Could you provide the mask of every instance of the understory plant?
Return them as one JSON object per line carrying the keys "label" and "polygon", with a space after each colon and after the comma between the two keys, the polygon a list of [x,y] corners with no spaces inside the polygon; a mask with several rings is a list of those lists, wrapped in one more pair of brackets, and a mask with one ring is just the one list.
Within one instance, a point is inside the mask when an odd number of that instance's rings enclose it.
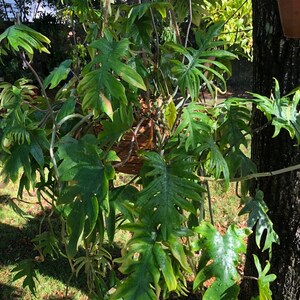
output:
{"label": "understory plant", "polygon": [[[22,24],[15,24],[0,35],[1,53],[13,52],[35,76],[34,83],[22,78],[13,83],[0,82],[1,120],[1,151],[2,173],[4,180],[18,182],[19,186],[17,197],[21,199],[25,190],[35,190],[49,226],[34,238],[35,250],[39,252],[39,263],[34,259],[36,252],[16,266],[14,279],[25,277],[23,285],[35,293],[36,269],[40,262],[60,255],[68,259],[73,276],[85,273],[90,299],[168,299],[170,295],[187,296],[194,293],[206,299],[238,299],[240,281],[247,280],[237,268],[240,256],[246,252],[245,238],[254,233],[258,247],[271,255],[272,244],[279,242],[268,215],[262,192],[258,190],[254,196],[249,195],[249,179],[257,177],[255,165],[245,153],[252,133],[250,126],[251,104],[255,104],[275,127],[275,137],[283,128],[300,144],[300,122],[297,108],[300,92],[296,91],[287,96],[281,97],[278,82],[274,80],[274,94],[269,98],[251,93],[249,99],[233,98],[218,102],[218,93],[226,91],[226,79],[230,74],[230,61],[237,58],[236,54],[226,50],[229,43],[219,38],[225,22],[217,22],[206,28],[197,27],[192,21],[193,13],[199,12],[200,1],[150,1],[140,4],[114,3],[109,0],[103,0],[93,7],[90,1],[75,0],[66,2],[63,13],[82,25],[86,34],[82,44],[74,45],[74,52],[45,78],[41,78],[31,65],[37,52],[51,52],[50,43],[47,37]],[[206,202],[211,207],[209,188],[211,181],[218,181],[226,191],[231,181],[237,182],[242,208],[240,214],[249,214],[248,228],[239,228],[232,223],[223,235],[215,229],[211,210],[205,212]],[[277,276],[268,273],[270,263],[261,262],[254,256],[258,274],[259,295],[253,295],[253,299],[272,299],[269,284]],[[130,236],[119,257],[113,257],[109,249],[115,245],[116,233],[128,231]],[[116,183],[117,174],[122,171],[132,173],[132,179],[121,185]],[[202,96],[210,93],[210,101]]]}
{"label": "understory plant", "polygon": [[206,6],[206,10],[204,15],[202,18],[202,22],[212,24],[218,21],[224,21],[224,26],[222,32],[220,35],[221,38],[228,42],[228,49],[234,50],[241,56],[246,58],[251,61],[252,57],[252,2],[248,0],[220,0],[215,3],[210,1],[209,0]]}

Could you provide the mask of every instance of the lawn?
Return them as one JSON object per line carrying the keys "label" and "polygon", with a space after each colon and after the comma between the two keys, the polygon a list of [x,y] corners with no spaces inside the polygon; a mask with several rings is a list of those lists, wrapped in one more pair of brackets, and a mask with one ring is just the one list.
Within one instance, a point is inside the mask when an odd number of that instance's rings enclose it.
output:
{"label": "lawn", "polygon": [[27,194],[23,199],[28,203],[22,202],[18,202],[23,211],[29,215],[29,218],[23,218],[15,212],[11,204],[12,201],[17,202],[13,197],[16,193],[16,186],[10,185],[1,188],[0,201],[0,283],[0,300],[10,300],[19,299],[25,300],[34,298],[27,288],[23,289],[22,286],[23,279],[12,282],[13,275],[11,271],[16,266],[18,262],[24,259],[34,259],[38,267],[38,279],[39,283],[37,286],[36,299],[68,299],[81,300],[88,299],[84,289],[84,278],[75,278],[70,281],[70,285],[68,289],[68,297],[65,297],[66,287],[70,277],[71,273],[68,263],[65,259],[60,258],[50,260],[48,259],[43,262],[39,262],[39,251],[33,250],[34,246],[32,240],[39,231],[40,222],[43,215],[39,205],[36,202],[36,196]]}

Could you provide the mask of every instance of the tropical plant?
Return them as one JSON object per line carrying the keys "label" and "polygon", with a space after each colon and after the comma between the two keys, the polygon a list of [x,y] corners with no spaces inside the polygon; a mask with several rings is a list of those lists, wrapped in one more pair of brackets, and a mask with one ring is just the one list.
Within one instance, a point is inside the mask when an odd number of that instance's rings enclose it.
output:
{"label": "tropical plant", "polygon": [[[249,104],[255,103],[275,126],[275,135],[283,128],[299,141],[300,118],[295,105],[299,98],[299,92],[294,91],[294,102],[280,96],[278,84],[275,82],[275,98],[270,99],[254,94],[251,100],[235,98],[218,103],[201,103],[201,94],[204,88],[217,100],[218,91],[226,89],[225,74],[230,74],[229,64],[236,56],[224,48],[225,42],[219,37],[223,24],[217,23],[207,28],[199,28],[191,24],[202,6],[190,1],[152,1],[137,5],[119,4],[106,0],[96,9],[90,1],[71,1],[66,9],[83,25],[86,31],[85,45],[87,49],[86,63],[79,72],[71,59],[64,61],[45,78],[41,79],[30,63],[36,51],[48,51],[48,39],[25,25],[16,24],[0,35],[1,49],[15,52],[36,77],[36,85],[32,85],[24,78],[12,83],[0,83],[1,119],[2,173],[5,179],[19,183],[18,197],[22,198],[24,190],[36,189],[41,207],[46,200],[51,206],[49,223],[53,214],[59,216],[61,229],[58,234],[52,225],[47,232],[42,232],[33,240],[43,260],[49,256],[62,255],[68,259],[73,276],[85,271],[91,297],[99,299],[167,299],[171,294],[186,295],[192,292],[187,283],[187,276],[194,278],[193,292],[203,293],[203,299],[236,299],[239,291],[239,282],[247,279],[237,271],[238,257],[245,252],[245,239],[253,228],[258,245],[271,254],[272,244],[278,242],[260,190],[254,199],[248,198],[247,179],[255,177],[255,166],[243,151],[248,145],[247,135],[251,137]],[[239,229],[233,223],[223,236],[204,217],[205,201],[210,203],[209,181],[222,181],[226,190],[231,181],[242,181],[242,214],[249,214],[248,229]],[[144,163],[132,180],[121,186],[115,186],[116,172],[130,162],[134,152]],[[24,285],[35,291],[35,265],[30,258],[16,268],[16,279],[25,276]],[[258,269],[259,297],[270,297],[269,282],[275,279],[275,275],[268,275],[269,264],[263,270],[256,256],[255,263]],[[121,256],[113,259],[106,247],[114,243],[116,231],[130,231],[131,237],[121,251]],[[116,277],[112,264],[118,264],[122,279]],[[124,143],[128,149],[124,158],[119,151]],[[206,289],[202,283],[213,278],[214,282]],[[190,38],[195,40],[195,48],[187,46]],[[55,91],[55,96],[49,98],[48,91]],[[263,233],[267,237],[261,246]]]}
{"label": "tropical plant", "polygon": [[203,21],[209,24],[213,24],[218,21],[223,21],[224,24],[223,31],[219,36],[225,41],[227,41],[228,50],[235,51],[250,60],[252,59],[252,5],[251,1],[247,0],[220,0],[215,3],[207,1],[206,9],[206,13],[204,14]]}

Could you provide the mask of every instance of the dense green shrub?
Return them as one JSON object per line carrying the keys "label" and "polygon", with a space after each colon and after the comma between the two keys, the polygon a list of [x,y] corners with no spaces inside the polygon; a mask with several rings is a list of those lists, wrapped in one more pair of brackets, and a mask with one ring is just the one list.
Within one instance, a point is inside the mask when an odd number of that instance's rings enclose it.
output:
{"label": "dense green shrub", "polygon": [[[255,166],[245,153],[252,133],[250,127],[250,104],[255,103],[275,127],[275,136],[284,128],[299,142],[299,115],[296,108],[300,93],[295,91],[293,100],[281,96],[276,80],[274,97],[269,98],[254,94],[250,100],[234,98],[217,103],[218,93],[226,90],[226,75],[230,75],[230,61],[238,57],[228,49],[228,42],[220,37],[224,29],[224,22],[216,22],[207,27],[196,26],[195,17],[202,13],[202,6],[194,1],[154,1],[133,5],[113,5],[112,0],[101,1],[100,8],[91,7],[89,1],[68,1],[66,15],[75,16],[86,32],[84,39],[75,45],[74,59],[63,60],[46,78],[34,69],[36,52],[49,53],[50,40],[40,33],[23,24],[13,25],[0,35],[1,49],[17,56],[34,76],[38,86],[32,85],[26,78],[0,84],[0,97],[2,113],[1,130],[2,173],[5,179],[19,182],[18,197],[22,198],[23,190],[36,189],[39,202],[47,201],[51,206],[51,213],[44,212],[50,225],[52,214],[60,215],[61,236],[52,230],[41,232],[34,240],[42,261],[58,254],[67,258],[74,275],[85,271],[91,298],[102,299],[166,299],[173,293],[184,295],[195,292],[202,294],[204,299],[236,299],[239,292],[239,282],[245,278],[237,271],[238,257],[246,251],[245,239],[254,227],[257,246],[271,253],[272,244],[278,242],[260,190],[252,199],[248,194],[249,179],[263,174],[255,174]],[[241,214],[249,214],[248,228],[239,228],[232,223],[223,236],[214,228],[212,210],[204,217],[205,201],[211,206],[209,181],[220,181],[226,191],[231,181],[240,182]],[[121,186],[115,186],[116,172],[130,162],[133,154],[144,162],[132,180]],[[35,289],[34,259],[30,259],[22,262],[15,270],[15,279],[25,276],[24,286],[29,286],[33,293]],[[256,256],[255,263],[258,269],[259,297],[270,299],[269,282],[275,280],[275,274],[268,275],[268,264],[263,271]],[[129,231],[131,236],[121,252],[121,256],[113,259],[104,245],[114,243],[116,232],[122,230]],[[212,100],[208,104],[200,100],[203,89],[211,94]],[[194,278],[193,291],[188,289],[186,277]],[[122,279],[116,276],[112,263],[118,264]],[[207,288],[203,283],[214,278],[214,282]],[[58,41],[51,49],[60,48],[62,41]],[[125,156],[119,151],[125,141]]]}

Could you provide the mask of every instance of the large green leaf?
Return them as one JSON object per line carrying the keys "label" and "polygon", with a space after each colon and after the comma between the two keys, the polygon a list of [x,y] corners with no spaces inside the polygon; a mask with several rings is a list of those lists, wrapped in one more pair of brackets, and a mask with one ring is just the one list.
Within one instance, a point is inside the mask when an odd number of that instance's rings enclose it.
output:
{"label": "large green leaf", "polygon": [[92,6],[92,3],[88,0],[74,0],[70,1],[66,0],[61,0],[61,3],[68,4],[72,4],[70,7],[70,12],[73,16],[74,13],[79,19],[82,25],[85,22],[97,22],[97,21],[99,17],[99,13],[96,8]]}
{"label": "large green leaf", "polygon": [[[274,95],[272,94],[270,98],[254,93],[249,93],[254,97],[252,100],[256,105],[258,109],[262,111],[266,116],[269,121],[272,121],[272,125],[275,127],[275,131],[273,137],[276,137],[280,133],[281,129],[287,130],[292,138],[296,138],[298,143],[300,143],[300,118],[298,110],[298,104],[300,100],[300,93],[299,89],[293,91],[289,94],[285,96],[280,96],[280,89],[278,81],[274,78],[275,86],[274,91]],[[293,100],[288,98],[294,93]]]}
{"label": "large green leaf", "polygon": [[174,235],[170,235],[167,242],[166,243],[168,246],[174,258],[179,262],[181,266],[186,272],[191,273],[192,273],[191,267],[189,265],[187,260],[187,256],[184,250],[184,247],[181,240],[180,240]]}
{"label": "large green leaf", "polygon": [[84,228],[86,215],[84,208],[85,208],[83,204],[78,200],[72,208],[72,209],[69,215],[68,214],[67,223],[68,229],[69,239],[67,247],[68,256],[73,258],[76,254],[79,246],[82,240],[84,232]]}
{"label": "large green leaf", "polygon": [[[139,88],[146,91],[146,87],[141,76],[133,69],[131,68],[121,61],[122,57],[120,56],[119,58],[119,53],[116,51],[120,50],[118,48],[116,49],[111,49],[111,52],[107,53],[104,52],[102,55],[98,56],[95,60],[95,62],[99,62],[102,64],[102,68],[108,70],[112,69],[115,72],[125,81],[134,87]],[[128,55],[128,50],[124,53]],[[114,57],[115,52],[117,52],[115,56]],[[129,44],[128,42],[127,40],[127,44]],[[126,41],[126,39],[123,40]]]}
{"label": "large green leaf", "polygon": [[111,300],[117,300],[121,298],[125,300],[130,300],[134,299],[141,300],[153,300],[157,299],[154,291],[151,287],[151,285],[157,286],[160,276],[160,272],[154,255],[153,248],[155,244],[155,236],[152,235],[148,227],[142,224],[135,224],[133,223],[122,228],[132,231],[134,234],[126,247],[126,251],[121,258],[115,259],[115,262],[121,263],[120,271],[124,274],[129,275],[117,288],[116,292],[112,295]]}
{"label": "large green leaf", "polygon": [[93,48],[98,49],[102,54],[101,56],[97,57],[96,61],[103,62],[107,59],[111,60],[115,59],[119,60],[126,57],[127,56],[130,43],[128,39],[122,39],[121,41],[117,41],[109,40],[106,38],[102,38],[92,42],[90,46]]}
{"label": "large green leaf", "polygon": [[[26,165],[26,168],[30,167],[29,163],[26,163],[25,159],[28,160],[29,150],[29,146],[27,145],[14,145],[10,150],[10,155],[5,157],[3,162],[4,164],[0,174],[5,176],[4,180],[8,182],[10,180],[14,181],[15,182],[19,179],[19,175],[20,169],[25,167]],[[22,164],[25,163],[24,165]]]}
{"label": "large green leaf", "polygon": [[189,53],[187,57],[189,61],[187,65],[183,64],[182,62],[173,60],[172,62],[175,66],[172,69],[173,74],[178,80],[178,84],[180,88],[183,95],[190,94],[192,100],[197,101],[200,91],[200,80],[202,79],[210,88],[210,92],[214,92],[209,84],[209,80],[197,69],[196,64],[197,63]]}
{"label": "large green leaf", "polygon": [[[98,142],[95,137],[88,135],[78,141],[70,137],[66,137],[58,144],[58,156],[61,162],[58,168],[60,180],[65,181],[75,181],[76,183],[73,188],[77,190],[82,190],[81,195],[83,198],[88,197],[91,195],[95,195],[100,196],[101,192],[101,185],[104,175],[104,167],[101,161],[101,151],[97,147]],[[69,189],[73,189],[71,185]],[[89,193],[86,196],[85,192]],[[83,176],[84,174],[90,176]]]}
{"label": "large green leaf", "polygon": [[108,196],[108,182],[111,178],[112,174],[108,173],[106,168],[101,161],[101,152],[97,147],[98,142],[95,137],[87,135],[82,139],[78,141],[69,137],[64,138],[58,146],[58,156],[61,161],[58,167],[59,179],[62,181],[69,182],[64,188],[58,200],[58,204],[71,204],[72,209],[67,218],[67,225],[70,231],[70,237],[68,246],[69,256],[75,256],[79,244],[83,236],[87,237],[93,230],[96,225],[100,206],[106,209],[109,207]]}
{"label": "large green leaf", "polygon": [[[78,92],[83,95],[82,107],[84,111],[92,110],[95,116],[103,112],[107,114],[108,116],[112,117],[112,106],[109,93],[103,94],[109,79],[114,79],[109,82],[112,82],[116,79],[104,70],[104,69],[100,68],[102,69],[95,70],[88,73],[80,82],[78,86]],[[124,99],[123,97],[124,93],[119,93],[117,99]]]}
{"label": "large green leaf", "polygon": [[[251,113],[248,107],[249,103],[246,99],[230,98],[217,106],[221,109],[218,113],[218,125],[217,134],[220,138],[219,145],[220,149],[224,155],[226,161],[232,178],[242,177],[256,172],[256,167],[249,157],[247,157],[244,153],[242,146],[248,148],[248,141],[246,137],[251,134],[250,121]],[[243,194],[247,193],[246,187],[248,183],[243,181],[241,184]]]}
{"label": "large green leaf", "polygon": [[126,37],[130,39],[136,47],[142,48],[145,53],[151,53],[152,35],[154,29],[152,23],[152,16],[157,20],[162,19],[159,17],[166,18],[168,10],[171,7],[169,3],[163,2],[156,2],[152,3],[143,3],[138,5],[134,5],[131,7],[127,4],[121,6],[122,13],[128,13],[128,17],[125,21],[125,23],[123,18],[120,28]]}
{"label": "large green leaf", "polygon": [[[133,223],[134,221],[134,216],[138,214],[134,208],[133,204],[136,200],[138,192],[136,188],[130,185],[124,185],[113,189],[114,190],[110,190],[110,209],[109,214],[106,218],[106,229],[109,242],[113,243],[115,234],[117,227],[117,222],[123,223],[125,219]],[[118,211],[120,213],[117,217]]]}
{"label": "large green leaf", "polygon": [[175,135],[180,134],[180,140],[185,146],[186,151],[190,151],[201,158],[202,163],[206,168],[207,174],[211,174],[218,178],[223,174],[225,181],[227,188],[229,184],[229,171],[227,163],[217,144],[214,140],[215,135],[214,130],[215,125],[208,115],[205,111],[203,106],[193,103],[189,104],[183,111],[182,120],[176,130]]}
{"label": "large green leaf", "polygon": [[146,87],[141,76],[134,70],[132,68],[121,62],[111,61],[110,63],[110,67],[125,81],[135,87],[144,90],[146,90]]}
{"label": "large green leaf", "polygon": [[129,21],[131,25],[137,20],[135,19],[141,19],[149,10],[150,9],[157,10],[163,18],[165,18],[167,14],[167,9],[172,7],[171,6],[169,3],[163,2],[159,3],[155,2],[156,3],[143,3],[139,5],[133,6],[128,15]]}
{"label": "large green leaf", "polygon": [[202,155],[204,155],[205,159],[204,157],[205,162],[204,164],[206,168],[207,174],[213,174],[216,178],[220,178],[220,177],[222,173],[225,181],[225,187],[228,188],[229,186],[229,180],[230,178],[229,169],[226,161],[218,146],[211,136],[207,136],[207,138],[203,141],[201,145],[197,147],[194,151],[201,156]]}
{"label": "large green leaf", "polygon": [[27,140],[23,140],[22,143],[16,143],[10,148],[10,152],[8,155],[4,155],[3,160],[3,166],[1,172],[2,175],[4,175],[6,181],[11,180],[14,182],[18,181],[21,170],[29,181],[32,181],[33,185],[35,182],[35,162],[40,166],[41,174],[43,174],[44,160],[44,155],[43,151],[45,146],[47,147],[47,143],[44,142],[45,136],[45,132],[42,130],[34,130],[28,134],[30,143],[30,145]]}
{"label": "large green leaf", "polygon": [[230,71],[222,60],[231,60],[236,58],[235,55],[228,51],[216,49],[216,46],[221,47],[225,42],[215,42],[214,39],[216,35],[215,31],[219,31],[219,27],[217,28],[210,28],[207,33],[203,32],[197,34],[197,40],[199,45],[199,49],[185,48],[177,44],[169,42],[164,45],[165,49],[169,48],[184,55],[185,59],[184,61],[177,59],[171,59],[171,63],[173,64],[172,72],[177,79],[179,88],[184,96],[187,92],[195,102],[198,98],[202,87],[206,86],[213,97],[216,97],[216,93],[213,81],[217,81],[221,83],[222,88],[226,89],[226,82],[224,78],[224,73],[230,74]]}
{"label": "large green leaf", "polygon": [[[39,137],[38,134],[36,134],[31,136],[31,142],[29,146],[29,151],[31,155],[34,159],[39,165],[41,169],[43,169],[45,160],[42,146],[40,145],[38,137]],[[35,133],[40,133],[42,132],[35,131]]]}
{"label": "large green leaf", "polygon": [[194,103],[190,103],[187,107],[183,109],[183,112],[181,117],[181,121],[176,130],[175,135],[183,133],[180,140],[184,142],[186,151],[194,149],[202,143],[205,138],[213,132],[213,123],[205,112],[205,108],[201,105]]}
{"label": "large green leaf", "polygon": [[[146,88],[142,78],[136,71],[125,64],[125,59],[130,57],[129,54],[129,45],[130,43],[128,39],[123,39],[120,41],[115,41],[104,38],[102,38],[91,43],[91,47],[98,50],[98,54],[86,68],[86,69],[83,73],[84,76],[78,86],[79,93],[83,95],[83,110],[92,109],[97,113],[106,112],[109,116],[108,109],[109,105],[116,108],[120,107],[119,100],[123,104],[127,104],[127,98],[125,94],[125,87],[123,81],[130,84],[134,88],[138,88],[146,90]],[[120,77],[122,81],[119,80]]]}
{"label": "large green leaf", "polygon": [[45,256],[49,255],[54,258],[57,257],[60,250],[59,247],[59,241],[55,235],[54,233],[48,231],[44,231],[33,238],[32,241],[35,245],[34,250],[37,250]]}
{"label": "large green leaf", "polygon": [[0,96],[1,105],[4,109],[3,113],[3,117],[0,123],[1,133],[1,145],[4,152],[2,157],[3,167],[1,171],[4,175],[6,180],[18,181],[19,177],[19,171],[22,170],[27,182],[25,186],[29,188],[30,184],[35,185],[35,172],[38,164],[40,168],[40,173],[43,177],[43,168],[45,163],[44,150],[49,149],[49,143],[47,140],[47,133],[44,129],[39,128],[39,124],[36,119],[36,115],[31,113],[30,107],[26,101],[32,101],[32,96],[35,95],[35,86],[28,84],[28,80],[24,79],[20,79],[13,84],[4,83],[0,84],[1,91]]}
{"label": "large green leaf", "polygon": [[121,106],[120,109],[119,109],[114,112],[112,120],[106,120],[102,121],[103,130],[99,133],[98,137],[102,145],[103,144],[104,145],[109,143],[118,141],[125,132],[126,132],[132,127],[133,123],[133,113],[132,106],[130,106],[126,108]]}
{"label": "large green leaf", "polygon": [[[182,275],[177,269],[176,264],[167,246],[169,243],[163,244],[157,241],[158,236],[155,232],[151,232],[151,228],[147,225],[140,223],[130,223],[121,226],[121,228],[132,232],[133,236],[128,242],[121,258],[115,259],[115,262],[121,263],[120,271],[124,274],[129,275],[125,281],[117,288],[116,294],[114,294],[112,299],[118,299],[118,297],[124,297],[124,299],[155,299],[154,287],[158,293],[161,289],[168,291],[175,291],[181,293],[183,290],[180,280]],[[183,255],[180,247],[174,246],[174,251],[176,255],[175,259],[182,262],[187,258],[180,257]],[[172,239],[172,244],[176,244],[174,235]],[[188,266],[186,270],[190,271]]]}
{"label": "large green leaf", "polygon": [[141,3],[143,4],[133,6],[129,12],[128,17],[129,21],[131,25],[135,22],[136,19],[141,19],[148,11],[151,6],[151,4],[149,3]]}
{"label": "large green leaf", "polygon": [[194,283],[194,289],[198,288],[205,281],[214,277],[216,279],[204,294],[203,299],[221,299],[225,300],[232,299],[236,299],[239,291],[237,280],[240,278],[236,268],[238,264],[238,254],[246,252],[246,246],[243,239],[250,234],[250,230],[246,229],[238,229],[235,225],[231,225],[223,237],[209,222],[202,222],[202,224],[194,229],[195,232],[200,234],[201,236],[200,240],[194,244],[194,250],[201,250],[201,254],[199,264],[199,272],[196,277]]}
{"label": "large green leaf", "polygon": [[220,123],[219,129],[221,138],[220,143],[220,147],[222,148],[228,144],[231,147],[239,148],[240,145],[249,146],[246,137],[247,134],[250,134],[251,130],[250,126],[251,110],[247,107],[247,103],[244,99],[230,98],[219,105],[221,110],[218,116]]}
{"label": "large green leaf", "polygon": [[216,23],[210,26],[205,32],[202,30],[198,30],[195,34],[195,39],[197,44],[199,48],[199,50],[205,50],[211,47],[224,45],[227,42],[223,41],[216,41],[216,37],[217,39],[220,34],[223,29],[224,23],[222,22],[216,22]]}
{"label": "large green leaf", "polygon": [[182,216],[178,209],[178,207],[190,212],[195,212],[195,208],[190,200],[201,201],[200,193],[204,190],[194,181],[197,177],[192,172],[192,168],[194,164],[189,156],[179,156],[167,162],[164,158],[157,153],[153,152],[148,152],[143,154],[145,161],[145,165],[150,171],[144,175],[152,180],[140,193],[137,203],[141,210],[141,218],[147,218],[150,225],[156,228],[159,226],[165,241],[173,230],[180,227],[183,221]]}
{"label": "large green leaf", "polygon": [[239,287],[234,281],[228,281],[226,282],[219,279],[216,279],[213,283],[206,291],[202,299],[205,300],[212,300],[216,299],[225,300],[237,300],[240,288]]}
{"label": "large green leaf", "polygon": [[68,59],[70,60],[66,60],[59,65],[59,67],[55,68],[46,78],[43,83],[43,84],[46,89],[50,84],[50,89],[52,89],[56,87],[61,81],[66,79],[70,71],[70,66],[72,62],[72,60]]}
{"label": "large green leaf", "polygon": [[22,285],[24,289],[27,285],[33,295],[35,295],[36,287],[35,280],[37,280],[37,273],[36,273],[34,261],[29,259],[25,259],[27,260],[23,260],[14,268],[13,268],[11,272],[16,272],[16,273],[13,278],[13,282],[23,277],[25,277],[25,278]]}
{"label": "large green leaf", "polygon": [[58,123],[62,120],[69,115],[73,114],[75,110],[75,105],[76,103],[74,98],[72,96],[65,101],[57,114],[56,119],[56,120]]}
{"label": "large green leaf", "polygon": [[272,222],[267,214],[268,208],[264,201],[263,202],[264,195],[262,191],[258,190],[256,193],[255,197],[250,200],[246,204],[242,210],[240,211],[239,215],[249,214],[248,223],[248,227],[252,229],[255,225],[255,238],[257,246],[261,249],[263,239],[263,235],[266,234],[264,241],[263,248],[262,252],[268,249],[271,253],[273,243],[279,243],[279,238],[276,232],[274,231]]}
{"label": "large green leaf", "polygon": [[253,254],[254,261],[256,268],[258,272],[258,283],[259,293],[258,297],[255,298],[258,300],[272,300],[272,292],[270,288],[270,283],[276,280],[276,275],[274,274],[267,274],[269,271],[271,266],[269,262],[268,261],[263,271],[261,265],[257,256]]}
{"label": "large green leaf", "polygon": [[49,53],[48,49],[46,48],[44,44],[50,44],[50,40],[42,34],[27,26],[22,24],[16,24],[11,26],[4,31],[0,36],[0,42],[5,39],[7,39],[8,48],[12,48],[13,50],[18,52],[23,50],[27,53],[29,57],[33,57],[34,50],[41,52]]}
{"label": "large green leaf", "polygon": [[156,243],[153,248],[153,252],[157,263],[164,277],[167,286],[169,291],[172,291],[176,289],[177,285],[177,280],[174,273],[171,260],[160,244]]}

